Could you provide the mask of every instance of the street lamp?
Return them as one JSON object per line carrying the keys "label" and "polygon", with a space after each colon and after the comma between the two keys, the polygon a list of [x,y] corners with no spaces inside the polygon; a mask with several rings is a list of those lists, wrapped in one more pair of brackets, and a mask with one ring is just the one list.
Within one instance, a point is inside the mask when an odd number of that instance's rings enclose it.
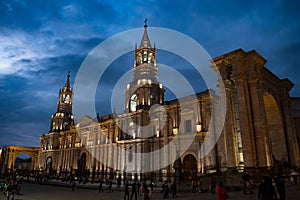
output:
{"label": "street lamp", "polygon": [[201,163],[200,168],[200,172],[201,174],[204,173],[204,158],[202,158],[201,151],[201,147],[203,144],[204,139],[205,135],[205,134],[203,131],[202,133],[203,127],[201,122],[198,122],[196,125],[196,130],[198,135],[199,133],[199,159]]}
{"label": "street lamp", "polygon": [[156,137],[159,138],[160,137],[160,133],[157,129],[156,133]]}
{"label": "street lamp", "polygon": [[198,122],[196,126],[196,130],[198,134],[199,133],[202,131],[202,123]]}
{"label": "street lamp", "polygon": [[176,135],[178,134],[178,129],[179,128],[175,127],[173,129],[173,134]]}

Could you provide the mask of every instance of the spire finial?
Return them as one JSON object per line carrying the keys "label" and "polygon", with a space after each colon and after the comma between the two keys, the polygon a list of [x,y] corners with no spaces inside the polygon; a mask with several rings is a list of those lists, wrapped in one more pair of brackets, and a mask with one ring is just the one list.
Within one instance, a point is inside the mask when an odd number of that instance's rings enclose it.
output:
{"label": "spire finial", "polygon": [[139,48],[152,48],[151,45],[147,32],[147,26],[148,28],[147,23],[148,20],[146,18],[144,21],[145,26],[144,24],[144,32],[141,43]]}
{"label": "spire finial", "polygon": [[70,87],[70,70],[68,71],[67,80],[65,86],[68,87]]}

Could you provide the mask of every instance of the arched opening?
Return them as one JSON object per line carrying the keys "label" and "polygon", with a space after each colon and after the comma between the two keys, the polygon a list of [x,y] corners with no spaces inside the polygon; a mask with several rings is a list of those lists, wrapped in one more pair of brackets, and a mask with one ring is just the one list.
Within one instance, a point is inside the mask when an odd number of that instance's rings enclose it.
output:
{"label": "arched opening", "polygon": [[280,108],[274,97],[274,96],[269,93],[265,93],[263,97],[264,98],[264,102],[266,114],[267,122],[267,127],[269,139],[270,147],[271,158],[275,158],[276,160],[281,161],[287,160],[287,153],[286,142],[283,124],[281,114]]}
{"label": "arched opening", "polygon": [[137,101],[137,95],[135,94],[133,94],[130,99],[130,111],[132,111],[132,112],[136,111]]}
{"label": "arched opening", "polygon": [[197,161],[195,157],[193,155],[189,154],[185,156],[183,160],[183,171],[184,179],[191,179],[197,176]]}
{"label": "arched opening", "polygon": [[26,176],[29,172],[31,169],[32,171],[32,159],[30,155],[26,153],[21,153],[16,157],[15,162],[15,166],[14,164],[16,171],[17,174]]}
{"label": "arched opening", "polygon": [[78,164],[78,169],[77,176],[83,178],[84,176],[85,178],[87,174],[86,173],[86,161],[87,157],[86,153],[82,153],[82,154],[79,160],[78,161],[77,166]]}
{"label": "arched opening", "polygon": [[45,167],[46,173],[47,175],[51,175],[52,171],[52,158],[50,155],[48,158],[47,156],[46,162],[46,166]]}

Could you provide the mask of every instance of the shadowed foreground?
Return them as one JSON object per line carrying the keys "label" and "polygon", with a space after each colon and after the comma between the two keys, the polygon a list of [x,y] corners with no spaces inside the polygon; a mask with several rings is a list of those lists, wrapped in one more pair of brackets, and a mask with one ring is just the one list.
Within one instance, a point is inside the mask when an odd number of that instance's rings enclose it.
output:
{"label": "shadowed foreground", "polygon": [[[118,200],[123,199],[123,191],[115,191],[111,193],[105,190],[103,193],[98,193],[97,189],[77,188],[76,187],[74,193],[71,189],[71,187],[58,186],[48,185],[42,185],[30,183],[22,183],[21,195],[15,195],[15,200],[69,200],[69,199],[76,200],[83,200],[81,199],[90,200]],[[180,200],[183,199],[192,199],[211,200],[215,200],[216,198],[215,194],[203,193],[193,195],[190,193],[178,193],[178,197],[176,199]],[[296,200],[300,199],[300,185],[286,185],[287,195],[287,199],[292,200]],[[237,192],[233,192],[229,193],[229,199],[236,200],[257,200],[257,190],[251,195],[243,195],[241,191]],[[154,191],[152,200],[163,199],[162,194],[158,191]],[[4,200],[7,198],[1,193],[0,200]]]}

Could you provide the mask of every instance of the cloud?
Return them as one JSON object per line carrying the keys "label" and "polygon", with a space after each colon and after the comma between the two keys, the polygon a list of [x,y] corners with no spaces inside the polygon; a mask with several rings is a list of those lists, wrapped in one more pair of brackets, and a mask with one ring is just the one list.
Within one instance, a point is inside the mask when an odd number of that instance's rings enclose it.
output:
{"label": "cloud", "polygon": [[33,50],[28,47],[27,39],[23,32],[13,32],[13,34],[9,33],[6,35],[0,34],[0,56],[1,54],[0,61],[0,75],[7,74],[13,74],[20,70],[20,66],[16,65],[15,64],[20,61],[29,61],[34,58],[39,56],[37,52],[31,51]]}

